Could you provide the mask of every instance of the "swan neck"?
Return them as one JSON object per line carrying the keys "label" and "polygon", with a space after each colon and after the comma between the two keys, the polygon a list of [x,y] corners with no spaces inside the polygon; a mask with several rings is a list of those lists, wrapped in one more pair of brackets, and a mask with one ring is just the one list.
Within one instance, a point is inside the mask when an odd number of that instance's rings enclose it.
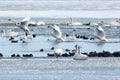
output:
{"label": "swan neck", "polygon": [[80,54],[80,46],[78,46],[78,54]]}
{"label": "swan neck", "polygon": [[76,54],[78,54],[78,45],[75,46]]}
{"label": "swan neck", "polygon": [[73,29],[73,32],[72,36],[75,37],[75,31]]}

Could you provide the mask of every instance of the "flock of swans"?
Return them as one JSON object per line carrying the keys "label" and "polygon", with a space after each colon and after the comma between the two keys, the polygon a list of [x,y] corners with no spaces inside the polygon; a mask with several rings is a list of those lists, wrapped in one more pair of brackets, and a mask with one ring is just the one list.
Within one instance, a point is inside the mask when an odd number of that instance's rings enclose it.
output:
{"label": "flock of swans", "polygon": [[[90,34],[95,38],[101,41],[102,42],[107,42],[108,40],[106,37],[104,29],[103,30],[102,25],[110,25],[111,27],[111,24],[115,23],[115,25],[120,23],[120,20],[113,21],[112,23],[108,22],[102,21],[99,23],[88,23],[84,24],[80,22],[73,22],[72,18],[71,17],[69,22],[67,22],[67,25],[74,26],[89,25],[90,25],[90,30],[92,30],[94,34]],[[19,22],[13,19],[7,19],[9,20],[7,21],[14,22],[16,26],[17,26],[21,29],[22,29],[24,33],[25,34],[21,36],[20,39],[21,40],[25,42],[26,41],[29,39],[31,39],[31,41],[34,37],[35,36],[29,28],[29,25],[35,25],[40,26],[41,24],[41,26],[46,24],[46,23],[42,21],[37,21],[36,19],[36,22],[29,21],[31,20],[29,19],[31,18],[27,17],[23,19]],[[67,37],[64,35],[63,34],[59,26],[60,25],[62,24],[50,24],[49,23],[48,28],[51,28],[52,30],[51,34],[56,40],[57,41],[64,41],[62,42],[67,41],[72,41],[76,40],[75,30],[73,30],[73,32],[71,36]],[[14,37],[12,38],[19,36],[19,33],[17,32],[15,32],[11,30],[6,30],[8,31],[3,30],[3,32],[2,36],[5,37]]]}
{"label": "flock of swans", "polygon": [[[36,23],[31,22],[29,17],[27,17],[25,18],[19,22],[13,19],[8,19],[9,21],[14,22],[16,26],[17,26],[21,29],[22,29],[24,33],[25,34],[20,37],[23,42],[25,42],[29,39],[31,39],[31,41],[34,37],[33,33],[32,32],[29,28],[29,25],[45,25],[45,22],[42,22],[36,21]],[[68,37],[64,36],[59,26],[59,24],[53,24],[51,25],[50,25],[47,27],[52,29],[51,35],[57,40],[55,41],[59,41],[62,42],[67,41],[72,41],[76,40],[75,30],[74,29],[72,35]],[[90,30],[94,31],[93,32],[92,36],[95,36],[93,37],[101,41],[102,42],[107,42],[108,40],[106,37],[104,29],[103,29],[99,23],[95,23],[91,25],[94,26],[95,27],[90,27]],[[81,59],[85,60],[83,59],[88,59],[88,56],[84,55],[80,53],[80,46],[75,46],[76,50],[75,54],[73,59],[77,60]],[[11,30],[6,30],[8,31],[3,30],[3,32],[2,36],[11,37],[13,38],[19,36],[19,33],[17,32],[15,32]],[[68,25],[75,26],[80,26],[84,24],[79,22],[74,22],[73,23],[72,18],[70,18],[70,22],[66,24]],[[55,54],[56,55],[61,55],[62,51],[62,50],[58,48],[57,49],[56,48],[54,52]],[[108,23],[106,22],[100,22],[106,24],[108,25]],[[91,24],[91,23],[89,24],[90,26]],[[86,25],[88,25],[87,23]]]}
{"label": "flock of swans", "polygon": [[[49,26],[53,29],[53,32],[51,33],[54,38],[56,38],[56,41],[74,41],[76,38],[75,34],[75,30],[73,30],[73,32],[72,36],[66,37],[63,35],[59,27],[60,26],[54,25],[53,26]],[[94,27],[93,31],[94,29],[94,34],[93,34],[95,38],[96,38],[102,42],[107,42],[108,40],[106,38],[104,29],[100,26],[99,25],[95,27]]]}
{"label": "flock of swans", "polygon": [[[90,29],[94,31],[94,35],[93,33],[94,38],[95,38],[101,41],[107,42],[108,40],[107,38],[106,40],[105,32],[103,28],[102,29],[101,25],[111,25],[109,21],[109,23],[104,21],[102,21],[99,23],[90,23],[84,24],[80,22],[73,22],[72,18],[71,17],[69,22],[67,22],[67,25],[75,26],[88,25],[93,26],[95,27],[90,27]],[[21,35],[21,40],[25,41],[29,39],[33,39],[33,35],[31,30],[30,30],[28,26],[31,25],[37,25],[37,26],[41,25],[45,25],[46,23],[42,21],[38,21],[34,22],[30,21],[30,19],[31,18],[27,17],[25,18],[19,22],[13,19],[8,19],[8,21],[14,22],[16,26],[17,26],[24,31],[24,35],[22,37]],[[74,29],[73,32],[72,36],[66,37],[63,35],[61,30],[59,26],[61,24],[51,24],[47,26],[50,28],[52,28],[52,30],[53,30],[51,34],[56,40],[57,41],[72,41],[76,40],[75,31]],[[17,32],[12,31],[8,30],[8,31],[3,30],[3,32],[2,36],[4,36],[15,37],[19,35],[19,33]],[[115,20],[117,21],[111,22],[113,23],[111,24],[116,23],[115,25],[120,22],[119,20]]]}

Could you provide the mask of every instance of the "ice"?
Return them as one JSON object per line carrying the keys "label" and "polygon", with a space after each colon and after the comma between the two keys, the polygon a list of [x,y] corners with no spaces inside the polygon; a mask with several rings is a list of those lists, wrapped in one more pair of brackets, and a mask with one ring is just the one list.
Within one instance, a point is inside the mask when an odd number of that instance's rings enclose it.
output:
{"label": "ice", "polygon": [[0,11],[0,17],[27,17],[25,16],[30,17],[38,17],[53,18],[68,18],[72,17],[79,18],[119,18],[120,16],[120,11],[113,11],[115,10],[111,11],[65,11],[53,10],[49,10],[47,11]]}
{"label": "ice", "polygon": [[0,5],[0,17],[5,17],[3,16],[12,17],[24,17],[28,16],[33,17],[42,17],[62,18],[70,17],[87,18],[119,18],[120,16],[120,1],[118,0],[87,0],[34,0],[36,1],[32,0],[25,1],[23,0],[1,0]]}

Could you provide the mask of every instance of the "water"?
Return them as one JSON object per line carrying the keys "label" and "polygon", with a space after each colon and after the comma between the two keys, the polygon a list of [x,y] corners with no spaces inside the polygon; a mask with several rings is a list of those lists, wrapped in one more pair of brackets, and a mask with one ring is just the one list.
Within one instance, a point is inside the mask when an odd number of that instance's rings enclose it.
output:
{"label": "water", "polygon": [[[106,37],[108,38],[109,42],[107,43],[101,43],[97,40],[93,41],[91,40],[87,40],[77,39],[76,41],[72,42],[63,42],[57,43],[54,38],[50,35],[51,29],[48,29],[47,26],[38,26],[37,28],[31,27],[29,28],[34,30],[34,33],[38,34],[37,35],[37,37],[27,43],[23,43],[19,40],[18,43],[12,43],[7,39],[9,38],[4,38],[0,36],[0,52],[5,56],[3,57],[10,57],[12,53],[13,54],[20,54],[22,57],[22,54],[31,53],[36,57],[42,57],[40,58],[21,58],[17,59],[7,58],[1,58],[0,61],[0,79],[5,80],[14,80],[12,79],[19,80],[67,80],[65,79],[74,80],[89,80],[87,79],[94,80],[119,80],[120,78],[119,73],[120,75],[120,58],[115,57],[101,58],[90,58],[87,60],[83,61],[79,61],[73,60],[73,58],[72,57],[68,58],[41,58],[43,57],[47,57],[47,53],[51,53],[55,52],[50,48],[53,47],[58,47],[62,48],[65,53],[65,48],[72,50],[76,44],[82,46],[81,51],[82,52],[86,52],[95,51],[100,52],[104,50],[112,52],[116,51],[120,51],[120,27],[104,27],[104,29],[106,33]],[[120,1],[118,0],[26,0],[28,1],[20,0],[1,0],[0,3],[0,22],[8,22],[7,19],[11,17],[16,19],[17,20],[21,20],[23,17],[30,16],[32,21],[35,21],[36,19],[41,20],[47,22],[52,22],[56,23],[61,22],[68,22],[69,18],[72,17],[74,18],[74,21],[78,21],[87,23],[90,22],[99,22],[102,20],[112,21],[120,18]],[[86,28],[90,26],[73,27],[69,26],[63,26],[65,27],[61,27],[61,29],[64,35],[67,33],[71,35],[72,30],[76,28],[76,33],[80,35],[84,35],[88,36],[94,32],[92,32]],[[12,30],[18,31],[21,35],[23,31],[16,27],[12,27]],[[0,34],[1,36],[1,31],[2,29],[6,29],[5,27],[0,27]],[[44,52],[40,52],[40,48],[44,48]],[[7,29],[11,27],[9,26],[8,25]]]}
{"label": "water", "polygon": [[[115,57],[101,58],[89,58],[88,60],[82,61],[76,61],[71,57],[69,58],[57,58],[59,59],[53,58],[17,58],[19,59],[6,58],[0,59],[0,79],[5,80],[14,80],[12,79],[19,80],[39,80],[37,79],[51,80],[55,79],[56,80],[67,80],[65,79],[74,80],[80,79],[83,80],[89,80],[87,79],[94,80],[108,80],[106,79],[113,80],[119,80],[120,76],[119,77],[120,71],[119,69],[120,65],[120,58]],[[47,53],[52,53],[55,51],[51,50],[51,47],[58,47],[62,48],[64,52],[66,48],[71,50],[74,49],[75,44],[82,46],[81,52],[86,52],[95,51],[100,52],[104,50],[112,52],[116,51],[120,51],[119,46],[120,48],[120,38],[119,36],[120,30],[119,26],[118,28],[104,28],[108,39],[113,42],[106,43],[102,43],[102,45],[99,41],[95,41],[87,40],[77,39],[77,41],[71,42],[61,42],[59,43],[55,42],[55,40],[50,34],[51,29],[49,29],[45,26],[42,27],[44,28],[40,28],[40,27],[35,30],[38,36],[34,39],[33,40],[28,42],[29,43],[23,43],[19,41],[18,43],[12,43],[6,38],[0,37],[0,43],[1,41],[0,48],[0,52],[2,52],[5,58],[6,57],[10,57],[13,53],[22,55],[27,53],[27,54],[31,53],[36,57],[47,57]],[[93,33],[90,31],[86,29],[88,28],[76,28],[77,33],[83,35],[89,35],[88,32]],[[64,34],[67,33],[71,34],[70,33],[74,28],[69,27],[65,28],[61,28],[61,29]],[[40,52],[41,47],[42,48],[44,49],[44,52]],[[12,28],[14,29],[19,31],[19,28]]]}
{"label": "water", "polygon": [[[101,43],[100,41],[96,39],[97,40],[90,40],[76,39],[75,41],[67,42],[59,42],[59,43],[54,40],[56,40],[55,38],[51,36],[51,33],[52,29],[48,28],[46,27],[48,26],[44,26],[42,27],[35,28],[33,27],[29,28],[35,30],[32,32],[37,34],[37,37],[34,39],[27,42],[29,43],[22,43],[21,40],[20,42],[18,37],[17,41],[18,39],[18,43],[11,43],[9,40],[9,38],[6,38],[0,37],[1,44],[0,48],[1,52],[5,54],[5,56],[9,56],[14,53],[18,53],[22,55],[22,54],[27,53],[31,53],[35,55],[36,56],[47,56],[47,53],[53,53],[54,51],[50,49],[53,47],[59,47],[63,49],[65,53],[65,49],[68,49],[73,50],[75,45],[77,44],[81,46],[82,46],[81,52],[88,52],[95,51],[99,52],[104,50],[112,52],[119,51],[120,43],[120,29],[119,27],[113,28],[108,27],[104,28],[105,32],[106,32],[106,36],[109,41],[110,42],[105,43]],[[68,26],[66,27],[61,27],[61,28],[63,35],[67,34],[72,35],[72,30],[75,29],[76,29],[76,34],[80,35],[84,35],[89,37],[93,37],[89,35],[93,34],[93,31],[92,31],[88,29],[84,25],[82,29],[82,25],[81,28],[77,27],[75,27],[77,28]],[[14,26],[13,30],[18,31],[22,34],[22,32],[19,28],[15,27]],[[44,49],[44,52],[40,52],[40,49]],[[4,28],[2,27],[0,30],[1,30]],[[9,26],[8,28],[10,28]]]}
{"label": "water", "polygon": [[38,80],[38,79],[51,80],[55,79],[60,80],[64,80],[68,79],[73,80],[79,79],[84,80],[88,80],[88,77],[90,80],[94,79],[95,80],[108,80],[106,79],[112,80],[116,79],[115,80],[120,78],[119,73],[120,75],[120,69],[119,71],[120,64],[119,62],[120,58],[90,58],[89,60],[83,61],[75,61],[71,59],[37,59],[13,59],[3,60],[5,59],[0,60],[0,68],[1,66],[0,75],[1,73],[0,78],[3,80],[13,80],[11,79],[20,80]]}

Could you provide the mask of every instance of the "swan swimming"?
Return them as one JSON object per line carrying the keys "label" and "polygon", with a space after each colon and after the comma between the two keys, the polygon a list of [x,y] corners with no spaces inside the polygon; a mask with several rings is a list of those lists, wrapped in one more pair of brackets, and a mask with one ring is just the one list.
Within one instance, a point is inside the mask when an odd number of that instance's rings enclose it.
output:
{"label": "swan swimming", "polygon": [[68,25],[75,26],[79,26],[83,25],[83,23],[77,22],[73,22],[73,20],[74,19],[70,18],[70,23],[69,21]]}
{"label": "swan swimming", "polygon": [[17,32],[15,32],[10,29],[8,30],[2,30],[3,34],[2,32],[2,37],[18,37],[19,35],[19,33]]}
{"label": "swan swimming", "polygon": [[45,25],[45,22],[44,21],[40,21],[36,20],[36,24],[37,26],[41,26]]}
{"label": "swan swimming", "polygon": [[75,34],[76,30],[74,29],[72,33],[72,36],[64,37],[66,41],[72,41],[76,40],[76,38]]}
{"label": "swan swimming", "polygon": [[101,21],[100,24],[105,26],[112,27],[116,27],[120,26],[120,24],[119,20],[115,20],[117,21],[109,21],[111,22],[105,21]]}
{"label": "swan swimming", "polygon": [[101,26],[97,26],[94,30],[94,34],[95,38],[99,39],[101,42],[107,42],[108,40],[106,38],[104,30]]}
{"label": "swan swimming", "polygon": [[57,47],[57,48],[54,49],[54,54],[56,57],[61,56],[63,52],[62,49]]}
{"label": "swan swimming", "polygon": [[74,60],[87,60],[88,58],[88,56],[83,54],[81,54],[80,50],[80,46],[76,45],[75,48],[76,50],[74,51],[76,51],[74,56],[73,57]]}

